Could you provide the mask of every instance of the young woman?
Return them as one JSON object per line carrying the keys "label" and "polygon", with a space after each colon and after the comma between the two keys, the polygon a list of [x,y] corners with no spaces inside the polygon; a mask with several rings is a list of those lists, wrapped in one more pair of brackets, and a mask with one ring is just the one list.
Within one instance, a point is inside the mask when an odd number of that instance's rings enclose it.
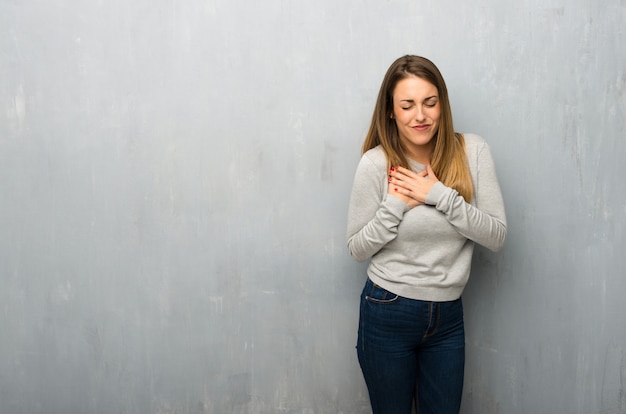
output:
{"label": "young woman", "polygon": [[475,242],[497,252],[503,244],[506,234],[505,210],[490,150],[484,140],[475,135],[455,133],[445,81],[437,68],[430,60],[416,56],[405,56],[395,61],[387,71],[381,86],[370,127],[362,148],[363,155],[357,168],[350,201],[347,233],[349,252],[358,261],[371,260],[367,270],[368,278],[361,296],[359,329],[357,346],[359,362],[367,385],[374,414],[410,414],[414,402],[420,414],[459,413],[464,373],[464,328],[461,295],[468,278]]}

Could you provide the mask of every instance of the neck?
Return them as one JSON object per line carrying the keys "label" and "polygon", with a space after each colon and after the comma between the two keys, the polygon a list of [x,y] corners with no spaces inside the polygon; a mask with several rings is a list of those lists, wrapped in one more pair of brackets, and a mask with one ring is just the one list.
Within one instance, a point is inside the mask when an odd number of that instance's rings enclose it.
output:
{"label": "neck", "polygon": [[412,160],[416,162],[425,165],[429,165],[431,160],[434,147],[432,140],[431,142],[423,146],[417,147],[413,147],[408,151],[405,152],[405,155]]}

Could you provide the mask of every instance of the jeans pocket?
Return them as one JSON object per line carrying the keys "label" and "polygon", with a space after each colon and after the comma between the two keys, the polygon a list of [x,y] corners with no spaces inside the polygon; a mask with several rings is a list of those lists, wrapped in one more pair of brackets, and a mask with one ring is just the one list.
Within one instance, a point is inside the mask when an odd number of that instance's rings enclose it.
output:
{"label": "jeans pocket", "polygon": [[400,297],[394,293],[390,292],[383,288],[370,281],[366,284],[365,300],[371,303],[380,304],[391,304],[397,301]]}

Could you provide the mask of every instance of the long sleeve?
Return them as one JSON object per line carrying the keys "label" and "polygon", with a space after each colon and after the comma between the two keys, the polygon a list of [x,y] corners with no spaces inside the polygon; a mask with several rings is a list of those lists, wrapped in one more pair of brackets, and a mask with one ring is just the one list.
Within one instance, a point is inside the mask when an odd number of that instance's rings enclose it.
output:
{"label": "long sleeve", "polygon": [[433,205],[436,209],[444,214],[452,226],[463,236],[493,251],[497,251],[503,246],[507,232],[505,210],[504,204],[496,174],[494,162],[488,145],[483,141],[477,148],[476,152],[468,154],[468,157],[475,157],[475,162],[470,161],[470,168],[474,167],[477,171],[473,171],[474,200],[471,204],[466,202],[455,190],[438,183],[432,188],[426,200],[426,204]]}
{"label": "long sleeve", "polygon": [[[376,284],[398,295],[412,299],[434,301],[450,301],[460,297],[470,275],[473,251],[476,242],[494,251],[502,248],[506,235],[506,220],[504,206],[490,149],[482,138],[473,134],[464,134],[465,138],[467,159],[475,195],[469,204],[456,191],[439,182],[434,185],[428,195],[425,204],[409,209],[408,205],[396,197],[388,195],[387,164],[383,150],[380,146],[370,150],[363,155],[356,171],[349,207],[347,242],[351,256],[358,261],[371,260],[367,269],[367,276]],[[415,171],[421,170],[425,166],[415,163],[410,167]]]}
{"label": "long sleeve", "polygon": [[[397,197],[387,197],[386,162],[381,152],[370,151],[361,158],[355,176],[349,207],[347,236],[349,252],[356,261],[365,261],[374,255],[388,243],[396,238],[398,226],[409,207]],[[385,164],[381,169],[381,163]]]}

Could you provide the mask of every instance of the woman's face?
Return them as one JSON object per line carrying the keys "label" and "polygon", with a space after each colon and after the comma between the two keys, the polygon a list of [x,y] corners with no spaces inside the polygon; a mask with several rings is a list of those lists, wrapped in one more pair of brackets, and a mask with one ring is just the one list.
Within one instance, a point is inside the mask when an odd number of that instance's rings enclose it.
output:
{"label": "woman's face", "polygon": [[431,140],[438,130],[441,111],[437,88],[429,82],[421,78],[412,75],[399,81],[393,92],[393,117],[396,123],[400,139],[406,149],[408,157],[424,164],[429,164],[434,142]]}

